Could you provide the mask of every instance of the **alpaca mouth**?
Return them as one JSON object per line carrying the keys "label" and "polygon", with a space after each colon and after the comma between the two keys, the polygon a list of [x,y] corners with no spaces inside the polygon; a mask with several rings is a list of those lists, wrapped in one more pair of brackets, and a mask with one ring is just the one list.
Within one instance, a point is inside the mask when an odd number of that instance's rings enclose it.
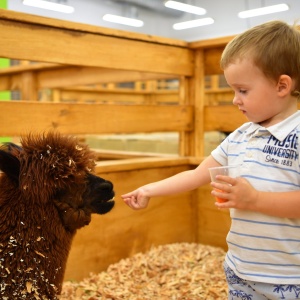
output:
{"label": "alpaca mouth", "polygon": [[114,195],[111,199],[107,200],[108,203],[115,202],[115,199]]}
{"label": "alpaca mouth", "polygon": [[114,197],[104,203],[102,203],[102,204],[98,211],[99,214],[105,214],[111,211],[113,208],[115,204]]}

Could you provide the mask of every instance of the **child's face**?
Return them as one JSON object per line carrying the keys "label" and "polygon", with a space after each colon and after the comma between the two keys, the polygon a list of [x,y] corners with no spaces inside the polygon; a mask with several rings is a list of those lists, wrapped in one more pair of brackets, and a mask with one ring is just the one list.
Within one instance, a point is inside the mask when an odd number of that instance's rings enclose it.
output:
{"label": "child's face", "polygon": [[283,116],[282,115],[286,109],[286,101],[282,101],[282,97],[278,97],[278,87],[276,82],[269,79],[264,74],[251,60],[243,59],[244,60],[239,60],[231,64],[223,71],[227,82],[234,91],[235,95],[233,100],[233,104],[237,105],[244,115],[252,122],[259,123],[263,126],[267,127],[275,124],[281,121]]}

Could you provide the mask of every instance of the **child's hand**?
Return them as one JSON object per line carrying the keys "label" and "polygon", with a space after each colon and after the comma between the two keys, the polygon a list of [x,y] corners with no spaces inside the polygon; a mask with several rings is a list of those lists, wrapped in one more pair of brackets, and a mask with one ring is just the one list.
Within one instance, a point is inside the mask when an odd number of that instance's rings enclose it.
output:
{"label": "child's hand", "polygon": [[149,202],[150,198],[150,197],[147,196],[145,190],[142,188],[140,188],[132,192],[122,195],[121,196],[125,203],[131,208],[136,210],[146,208]]}
{"label": "child's hand", "polygon": [[212,191],[212,195],[225,200],[226,201],[221,203],[216,201],[215,205],[219,208],[234,208],[248,210],[252,210],[255,208],[258,197],[259,192],[253,188],[249,182],[244,178],[240,177],[236,178],[232,178],[228,176],[224,176],[218,175],[219,180],[226,183],[220,183],[212,182],[211,185],[214,189],[221,190],[221,192],[214,190]]}

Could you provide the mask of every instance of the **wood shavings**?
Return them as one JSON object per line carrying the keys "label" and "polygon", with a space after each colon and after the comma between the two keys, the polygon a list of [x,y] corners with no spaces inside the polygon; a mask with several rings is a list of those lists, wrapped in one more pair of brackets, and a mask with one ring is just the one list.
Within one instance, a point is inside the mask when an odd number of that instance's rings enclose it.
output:
{"label": "wood shavings", "polygon": [[193,243],[178,243],[154,247],[145,254],[139,253],[130,258],[124,259],[117,263],[109,266],[106,272],[102,272],[98,274],[92,274],[80,282],[64,282],[60,300],[102,300],[119,300],[123,299],[130,300],[151,300],[155,299],[166,300],[195,300],[201,299],[210,300],[214,299],[223,300],[227,299],[227,286],[225,276],[222,265],[224,260],[225,252],[219,248]]}
{"label": "wood shavings", "polygon": [[32,283],[28,281],[27,283],[26,281],[26,288],[28,293],[31,293],[32,289]]}
{"label": "wood shavings", "polygon": [[45,255],[35,250],[35,253],[39,255],[40,256],[45,257]]}
{"label": "wood shavings", "polygon": [[29,273],[34,270],[32,269],[34,268],[29,268],[31,267],[27,268],[28,269],[24,270],[25,273]]}

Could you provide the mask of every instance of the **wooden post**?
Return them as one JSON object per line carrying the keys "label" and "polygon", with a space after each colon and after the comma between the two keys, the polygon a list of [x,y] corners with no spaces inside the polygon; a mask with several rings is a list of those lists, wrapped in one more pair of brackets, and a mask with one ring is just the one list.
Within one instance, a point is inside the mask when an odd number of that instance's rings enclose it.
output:
{"label": "wooden post", "polygon": [[190,140],[191,148],[189,155],[194,156],[199,158],[204,156],[204,104],[205,86],[204,55],[204,49],[196,49],[195,52],[195,62],[194,75],[189,81],[190,101],[190,105],[194,106],[194,130],[191,134]]}
{"label": "wooden post", "polygon": [[21,87],[21,99],[24,100],[38,100],[38,91],[37,84],[36,73],[32,72],[23,72],[21,76],[22,80]]}

